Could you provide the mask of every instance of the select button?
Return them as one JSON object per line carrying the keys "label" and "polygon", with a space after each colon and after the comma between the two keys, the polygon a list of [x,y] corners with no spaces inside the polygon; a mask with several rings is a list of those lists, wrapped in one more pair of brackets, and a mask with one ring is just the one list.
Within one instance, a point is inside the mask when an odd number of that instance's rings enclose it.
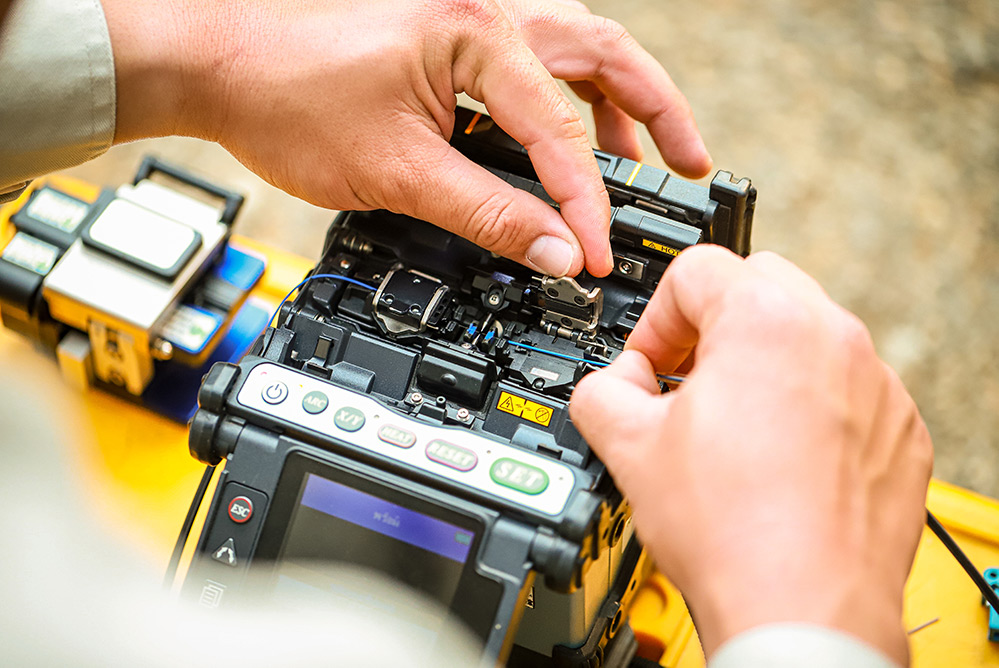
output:
{"label": "select button", "polygon": [[302,401],[302,406],[305,411],[310,414],[318,414],[323,412],[327,407],[329,403],[329,399],[323,392],[317,391],[309,391],[304,397]]}
{"label": "select button", "polygon": [[460,471],[468,471],[474,468],[477,463],[477,455],[469,449],[437,439],[430,442],[426,449],[426,456],[433,461]]}

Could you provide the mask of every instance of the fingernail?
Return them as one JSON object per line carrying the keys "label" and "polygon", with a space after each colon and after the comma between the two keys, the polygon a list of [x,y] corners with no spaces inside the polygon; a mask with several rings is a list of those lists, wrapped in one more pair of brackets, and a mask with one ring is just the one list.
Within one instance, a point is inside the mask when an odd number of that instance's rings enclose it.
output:
{"label": "fingernail", "polygon": [[703,138],[699,138],[700,143],[700,147],[703,153],[703,155],[707,157],[708,164],[709,170],[713,165],[713,159],[708,151],[704,142]]}
{"label": "fingernail", "polygon": [[534,241],[527,250],[525,256],[528,262],[538,270],[546,274],[559,277],[566,275],[573,265],[575,252],[570,244],[561,238],[550,236],[541,236]]}

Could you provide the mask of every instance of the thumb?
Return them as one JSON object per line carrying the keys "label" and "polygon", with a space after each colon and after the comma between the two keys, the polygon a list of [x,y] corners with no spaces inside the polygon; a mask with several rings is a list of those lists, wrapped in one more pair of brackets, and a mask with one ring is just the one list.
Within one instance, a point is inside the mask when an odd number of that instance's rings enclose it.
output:
{"label": "thumb", "polygon": [[[637,437],[639,431],[648,434],[650,421],[658,421],[655,416],[662,415],[670,396],[661,396],[653,365],[645,355],[635,350],[625,350],[610,366],[586,376],[577,385],[570,401],[570,417],[589,445],[605,464],[618,482],[628,477],[633,466],[641,467],[644,459],[640,446],[643,439]],[[635,420],[636,416],[642,416],[642,420]]]}

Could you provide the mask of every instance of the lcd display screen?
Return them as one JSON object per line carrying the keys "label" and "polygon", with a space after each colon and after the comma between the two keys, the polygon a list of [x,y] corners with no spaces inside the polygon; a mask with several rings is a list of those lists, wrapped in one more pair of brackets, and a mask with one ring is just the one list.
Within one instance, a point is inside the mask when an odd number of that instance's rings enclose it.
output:
{"label": "lcd display screen", "polygon": [[[306,473],[288,526],[285,540],[276,565],[274,597],[281,603],[314,598],[362,614],[388,614],[408,627],[430,647],[445,623],[476,537],[472,530],[312,473]],[[386,597],[373,594],[372,571],[383,574],[440,603],[439,607],[429,606],[418,596]]]}
{"label": "lcd display screen", "polygon": [[485,519],[436,499],[432,490],[408,489],[394,484],[387,474],[367,475],[300,453],[292,453],[286,461],[253,558],[259,573],[266,572],[273,601],[288,608],[331,605],[343,610],[392,620],[408,630],[415,641],[429,649],[454,637],[453,631],[463,626],[484,642],[500,620],[496,619],[503,590],[501,583],[478,569],[479,551],[487,530]]}

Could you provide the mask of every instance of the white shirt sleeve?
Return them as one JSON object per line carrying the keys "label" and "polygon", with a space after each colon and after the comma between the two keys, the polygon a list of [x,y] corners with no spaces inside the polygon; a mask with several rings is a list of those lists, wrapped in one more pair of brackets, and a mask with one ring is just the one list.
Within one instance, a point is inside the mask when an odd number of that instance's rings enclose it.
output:
{"label": "white shirt sleeve", "polygon": [[744,632],[731,639],[715,652],[707,668],[899,668],[897,664],[872,647],[845,633],[814,625],[789,623],[765,625]]}
{"label": "white shirt sleeve", "polygon": [[28,180],[55,170],[79,164],[104,153],[112,144],[115,126],[115,89],[114,64],[105,16],[98,0],[14,0],[0,30],[0,201],[13,198]]}

